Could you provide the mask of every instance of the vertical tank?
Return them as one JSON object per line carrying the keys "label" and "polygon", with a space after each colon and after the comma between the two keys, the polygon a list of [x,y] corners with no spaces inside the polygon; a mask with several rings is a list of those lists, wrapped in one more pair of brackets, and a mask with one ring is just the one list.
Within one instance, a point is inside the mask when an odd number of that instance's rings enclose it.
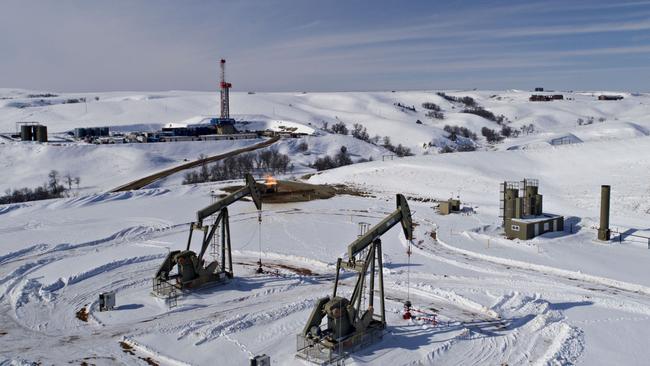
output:
{"label": "vertical tank", "polygon": [[536,211],[534,214],[540,216],[538,215],[542,215],[543,211],[543,206],[542,204],[543,200],[543,196],[538,194],[535,197],[535,207]]}
{"label": "vertical tank", "polygon": [[518,190],[515,188],[507,188],[505,192],[504,213],[504,219],[508,219],[516,217],[516,203],[518,196]]}
{"label": "vertical tank", "polygon": [[527,180],[524,180],[525,188],[524,199],[525,201],[523,209],[523,216],[536,215],[537,213],[536,197],[538,194],[538,187],[535,185],[529,185]]}
{"label": "vertical tank", "polygon": [[516,199],[515,197],[515,205],[514,218],[523,218],[525,215],[523,209],[523,205],[524,201],[522,201],[526,198],[517,197]]}
{"label": "vertical tank", "polygon": [[610,200],[610,185],[601,185],[601,196],[600,219],[600,226],[598,230],[598,239],[604,241],[610,240],[611,234],[609,227]]}
{"label": "vertical tank", "polygon": [[39,126],[34,126],[36,133],[35,140],[39,142],[48,142],[47,127],[43,125],[37,125]]}
{"label": "vertical tank", "polygon": [[533,197],[537,195],[538,193],[538,186],[526,185],[526,189],[525,187],[527,197]]}
{"label": "vertical tank", "polygon": [[32,126],[30,125],[21,125],[21,140],[24,141],[32,141],[33,134],[32,131]]}

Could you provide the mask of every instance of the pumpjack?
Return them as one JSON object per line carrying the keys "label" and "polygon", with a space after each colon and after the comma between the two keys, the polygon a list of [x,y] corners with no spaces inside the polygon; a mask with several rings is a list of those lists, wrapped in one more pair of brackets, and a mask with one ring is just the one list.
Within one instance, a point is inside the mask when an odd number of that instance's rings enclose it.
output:
{"label": "pumpjack", "polygon": [[[233,277],[230,230],[228,206],[246,196],[250,196],[258,211],[262,209],[262,204],[259,189],[252,175],[248,174],[245,177],[245,186],[214,203],[198,211],[196,221],[191,223],[186,250],[174,250],[169,253],[157,271],[154,280],[154,292],[159,295],[163,295],[167,292],[177,289],[181,290],[194,288],[223,281]],[[221,264],[217,260],[207,263],[204,259],[205,253],[219,226],[221,230]],[[190,249],[193,231],[203,231],[201,250],[198,255]],[[219,211],[216,221],[209,225],[204,225],[202,221]],[[171,274],[175,267],[179,267],[176,274]]]}
{"label": "pumpjack", "polygon": [[[400,222],[407,241],[413,239],[413,228],[411,214],[407,201],[403,195],[397,194],[397,209],[359,237],[348,246],[348,259],[346,263],[338,257],[333,293],[318,300],[302,332],[298,334],[297,345],[297,357],[320,364],[327,364],[344,358],[347,353],[352,352],[371,344],[382,337],[386,325],[383,274],[381,236]],[[337,295],[341,267],[359,272],[356,283],[350,298]],[[375,296],[375,277],[378,277],[379,313],[375,314],[374,302]],[[368,309],[362,310],[362,300],[365,296],[366,278],[368,274]],[[326,326],[320,325],[326,317],[327,321]]]}

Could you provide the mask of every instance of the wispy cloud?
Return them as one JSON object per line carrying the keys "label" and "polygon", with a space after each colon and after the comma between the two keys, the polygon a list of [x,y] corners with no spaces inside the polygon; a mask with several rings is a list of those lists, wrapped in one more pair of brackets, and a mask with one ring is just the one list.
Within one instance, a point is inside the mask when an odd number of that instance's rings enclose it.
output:
{"label": "wispy cloud", "polygon": [[[397,4],[386,0],[314,2],[279,0],[268,2],[197,1],[180,4],[171,0],[161,0],[154,3],[119,0],[109,3],[74,1],[5,0],[0,13],[0,50],[0,85],[65,90],[148,89],[215,89],[217,58],[228,57],[230,77],[237,89],[276,90],[306,89],[316,90],[380,88],[423,88],[442,80],[451,88],[455,81],[464,86],[476,81],[476,87],[490,87],[529,83],[539,77],[550,79],[551,73],[579,73],[584,79],[565,78],[567,83],[615,80],[625,67],[638,67],[650,52],[650,1],[616,2],[605,0],[567,2],[558,0],[523,2],[505,0],[433,2],[419,0]],[[593,81],[587,80],[585,71],[606,67],[606,73]],[[642,80],[624,79],[633,87],[641,85]]]}
{"label": "wispy cloud", "polygon": [[650,20],[643,21],[610,23],[579,25],[567,25],[561,26],[539,27],[505,28],[493,30],[492,37],[517,37],[540,36],[550,36],[569,35],[593,33],[625,32],[646,30],[650,29]]}

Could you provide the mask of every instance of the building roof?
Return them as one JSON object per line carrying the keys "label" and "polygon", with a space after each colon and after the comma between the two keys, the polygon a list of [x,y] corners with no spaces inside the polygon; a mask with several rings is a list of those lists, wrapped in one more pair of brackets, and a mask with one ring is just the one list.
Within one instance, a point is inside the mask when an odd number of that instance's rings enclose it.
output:
{"label": "building roof", "polygon": [[528,216],[521,218],[513,218],[512,217],[511,222],[519,223],[528,224],[547,221],[551,219],[561,218],[563,216],[553,214],[543,213],[545,214],[534,216]]}

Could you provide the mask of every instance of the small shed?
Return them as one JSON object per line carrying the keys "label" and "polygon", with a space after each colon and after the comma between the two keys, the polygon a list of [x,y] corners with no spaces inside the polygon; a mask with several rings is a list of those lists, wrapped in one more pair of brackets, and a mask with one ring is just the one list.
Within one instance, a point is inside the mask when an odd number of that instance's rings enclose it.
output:
{"label": "small shed", "polygon": [[438,210],[440,215],[447,215],[451,213],[458,212],[460,212],[460,209],[461,203],[459,199],[450,199],[448,200],[439,202]]}

